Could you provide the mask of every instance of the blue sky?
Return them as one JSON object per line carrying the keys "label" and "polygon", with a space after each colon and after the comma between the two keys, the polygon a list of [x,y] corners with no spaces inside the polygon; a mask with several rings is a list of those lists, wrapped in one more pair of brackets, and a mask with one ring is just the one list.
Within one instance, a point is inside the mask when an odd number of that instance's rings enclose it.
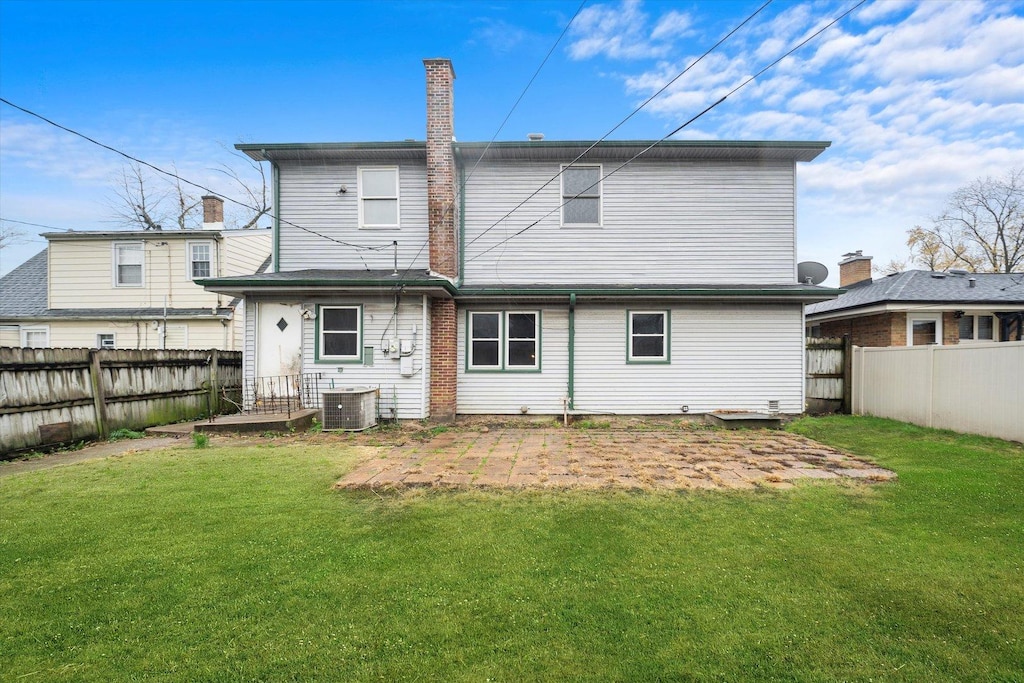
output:
{"label": "blue sky", "polygon": [[[235,142],[302,142],[424,139],[423,57],[450,57],[456,70],[456,134],[461,141],[489,140],[576,10],[580,1],[488,2],[40,2],[0,0],[0,96],[119,149],[226,193],[238,195],[216,166],[237,163],[229,150]],[[860,248],[881,263],[906,255],[905,231],[939,213],[949,192],[975,178],[1024,167],[1024,2],[872,0],[681,133],[681,137],[703,139],[830,140],[833,146],[811,164],[799,165],[798,258],[824,262],[835,275],[840,254]],[[674,0],[588,1],[497,139],[524,139],[528,132],[544,132],[548,139],[597,139],[761,5],[761,1],[678,2]],[[0,103],[0,218],[66,229],[115,229],[112,187],[125,160]],[[759,16],[613,134],[612,139],[660,139],[857,0],[775,0]],[[46,245],[39,227],[5,223],[26,233],[23,242],[0,251],[0,273],[7,272]]]}

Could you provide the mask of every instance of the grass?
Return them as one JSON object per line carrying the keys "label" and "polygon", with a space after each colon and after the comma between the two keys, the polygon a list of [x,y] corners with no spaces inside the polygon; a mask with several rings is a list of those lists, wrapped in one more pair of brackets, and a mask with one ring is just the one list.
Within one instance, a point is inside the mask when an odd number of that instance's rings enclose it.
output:
{"label": "grass", "polygon": [[749,680],[1010,681],[1024,679],[1024,450],[1018,445],[865,418],[840,417],[796,421],[791,430],[860,454],[898,471],[899,482],[876,486],[805,485],[786,492],[655,494],[592,492],[351,494],[329,488],[357,458],[357,447],[281,445],[163,451],[0,478],[0,679],[61,681],[176,680]]}

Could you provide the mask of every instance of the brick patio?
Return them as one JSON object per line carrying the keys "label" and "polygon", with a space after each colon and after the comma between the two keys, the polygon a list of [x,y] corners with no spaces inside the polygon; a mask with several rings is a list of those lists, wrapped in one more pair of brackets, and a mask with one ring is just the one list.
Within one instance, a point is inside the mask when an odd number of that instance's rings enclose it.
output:
{"label": "brick patio", "polygon": [[381,450],[381,454],[363,462],[335,485],[342,489],[426,487],[554,488],[711,489],[791,488],[796,481],[813,479],[877,481],[890,481],[897,475],[848,454],[797,435],[777,431],[759,430],[731,431],[687,430],[639,431],[503,428],[491,430],[454,430]]}

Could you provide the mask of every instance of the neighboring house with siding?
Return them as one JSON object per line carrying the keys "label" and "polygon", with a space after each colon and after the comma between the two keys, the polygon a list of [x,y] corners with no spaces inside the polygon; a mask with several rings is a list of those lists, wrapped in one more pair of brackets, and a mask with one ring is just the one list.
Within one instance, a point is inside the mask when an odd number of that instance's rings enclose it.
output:
{"label": "neighboring house with siding", "polygon": [[840,263],[840,287],[848,290],[836,299],[814,304],[807,308],[807,335],[814,337],[834,337],[849,336],[854,345],[875,347],[929,345],[945,345],[1000,341],[1019,341],[1024,339],[1024,273],[974,273],[956,269],[945,272],[912,270],[872,279],[872,258],[858,251],[846,255]]}
{"label": "neighboring house with siding", "polygon": [[581,413],[683,414],[725,410],[802,412],[804,408],[803,305],[836,297],[839,291],[796,282],[796,163],[811,161],[829,146],[819,142],[608,141],[597,143],[552,141],[455,143],[452,104],[453,71],[449,60],[427,60],[427,141],[303,144],[243,144],[236,147],[254,159],[271,163],[277,210],[272,269],[264,274],[203,280],[207,289],[245,299],[247,328],[244,352],[246,377],[315,373],[320,390],[378,386],[384,416],[448,420],[456,414],[542,414]]}
{"label": "neighboring house with siding", "polygon": [[[44,233],[48,247],[0,279],[0,346],[45,347],[223,349],[238,350],[244,331],[241,300],[206,291],[195,283],[198,278],[253,273],[270,264],[271,230],[222,230],[223,222],[207,221],[202,230],[85,232],[76,231]],[[214,196],[205,198],[207,218],[222,216],[222,201]]]}

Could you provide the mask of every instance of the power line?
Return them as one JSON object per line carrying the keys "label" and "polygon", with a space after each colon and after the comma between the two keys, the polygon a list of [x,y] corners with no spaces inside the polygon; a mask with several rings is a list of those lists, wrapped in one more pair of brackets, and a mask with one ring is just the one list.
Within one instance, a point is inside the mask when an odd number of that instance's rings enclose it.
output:
{"label": "power line", "polygon": [[571,167],[623,125],[698,64],[765,9],[774,0],[768,0],[709,48],[699,57],[688,65],[662,87],[643,102],[599,139],[592,143],[556,174],[520,202],[501,218],[471,240],[466,246],[470,246],[500,224],[541,191],[561,176],[567,169]]}
{"label": "power line", "polygon": [[12,223],[29,226],[49,229],[62,231],[71,230],[67,228],[63,228],[35,223],[22,221],[13,219],[4,218],[0,217],[0,221],[5,222]]}
{"label": "power line", "polygon": [[[657,145],[671,137],[722,103],[722,102],[808,43],[829,28],[843,19],[866,2],[868,0],[860,0],[843,13],[796,45],[784,54],[741,83],[723,96],[717,101],[689,120],[636,154],[615,169],[600,178],[592,184],[522,229],[491,246],[473,257],[466,259],[467,263],[474,260],[503,245],[526,232],[538,224],[545,218],[599,184],[606,178],[617,172]],[[533,196],[555,179],[551,179],[531,196]],[[506,217],[522,205],[526,199],[506,215]]]}
{"label": "power line", "polygon": [[[25,113],[68,133],[81,138],[91,143],[125,158],[135,163],[153,170],[160,174],[179,181],[210,194],[220,197],[225,200],[248,210],[259,212],[260,209],[218,192],[206,186],[159,167],[97,140],[80,132],[58,123],[42,115],[14,103],[0,96],[0,102]],[[280,208],[275,206],[275,212],[266,212],[268,216],[288,225],[343,246],[354,249],[368,271],[369,269],[359,250],[380,251],[389,248],[392,244],[375,246],[355,244],[334,238],[283,218],[277,212]]]}

